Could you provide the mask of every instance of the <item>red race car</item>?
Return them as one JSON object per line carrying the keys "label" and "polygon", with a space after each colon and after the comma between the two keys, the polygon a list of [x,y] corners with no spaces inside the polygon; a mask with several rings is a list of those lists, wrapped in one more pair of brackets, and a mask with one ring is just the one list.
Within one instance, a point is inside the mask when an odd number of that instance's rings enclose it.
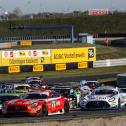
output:
{"label": "red race car", "polygon": [[39,91],[27,93],[23,95],[20,99],[18,99],[7,101],[3,103],[2,113],[7,116],[7,115],[19,113],[33,115],[42,115],[44,116],[56,114],[61,114],[68,113],[70,110],[69,102],[68,99],[62,96],[58,93],[52,90],[39,90]]}

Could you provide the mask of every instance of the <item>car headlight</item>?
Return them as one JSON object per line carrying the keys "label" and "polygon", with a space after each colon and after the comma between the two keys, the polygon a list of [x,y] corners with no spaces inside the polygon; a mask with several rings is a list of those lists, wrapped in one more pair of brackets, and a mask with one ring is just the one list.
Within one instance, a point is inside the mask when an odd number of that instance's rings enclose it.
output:
{"label": "car headlight", "polygon": [[4,103],[3,105],[2,103],[2,108],[6,108],[5,109],[9,106],[8,105]]}
{"label": "car headlight", "polygon": [[86,102],[88,100],[84,97],[82,97],[81,100],[82,101]]}
{"label": "car headlight", "polygon": [[108,101],[111,102],[115,101],[115,97],[110,97]]}
{"label": "car headlight", "polygon": [[33,108],[37,106],[39,104],[37,103],[33,103],[31,106],[31,108]]}

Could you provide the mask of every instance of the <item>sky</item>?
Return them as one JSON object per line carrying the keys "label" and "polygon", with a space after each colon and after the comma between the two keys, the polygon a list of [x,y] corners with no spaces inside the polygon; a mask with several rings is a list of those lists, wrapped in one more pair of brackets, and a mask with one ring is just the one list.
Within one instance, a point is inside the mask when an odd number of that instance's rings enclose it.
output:
{"label": "sky", "polygon": [[103,8],[104,9],[109,8],[107,9],[111,10],[109,9],[114,10],[126,11],[126,0],[0,0],[0,13],[1,15],[4,11],[11,12],[16,8],[20,8],[24,15],[25,14],[31,13],[46,12],[70,12],[75,10],[80,11],[85,11],[89,9],[99,9]]}

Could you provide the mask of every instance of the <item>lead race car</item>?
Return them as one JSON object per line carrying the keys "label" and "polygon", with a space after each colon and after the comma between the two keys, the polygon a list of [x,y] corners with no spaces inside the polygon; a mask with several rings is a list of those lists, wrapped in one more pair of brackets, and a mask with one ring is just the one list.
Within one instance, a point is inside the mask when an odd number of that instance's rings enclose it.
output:
{"label": "lead race car", "polygon": [[96,88],[93,92],[85,96],[82,96],[80,99],[80,106],[81,110],[90,109],[108,109],[121,108],[125,107],[126,103],[126,93],[122,92],[122,90],[120,90],[120,89],[116,87],[115,89],[115,87],[107,86],[104,86]]}
{"label": "lead race car", "polygon": [[7,101],[3,103],[2,113],[6,116],[12,114],[19,113],[33,115],[42,115],[44,116],[56,114],[61,114],[68,113],[70,110],[69,103],[68,99],[62,96],[56,92],[52,90],[39,90],[39,91],[27,93],[25,94],[19,99]]}

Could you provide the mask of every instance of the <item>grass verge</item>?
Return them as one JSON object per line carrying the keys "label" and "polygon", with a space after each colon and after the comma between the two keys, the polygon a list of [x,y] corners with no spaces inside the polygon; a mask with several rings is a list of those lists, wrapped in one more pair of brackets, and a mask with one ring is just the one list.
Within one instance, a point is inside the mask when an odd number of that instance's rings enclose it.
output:
{"label": "grass verge", "polygon": [[56,78],[69,77],[73,76],[71,77],[78,76],[86,76],[90,75],[89,76],[106,74],[115,73],[125,73],[126,71],[126,66],[115,66],[117,67],[98,68],[80,69],[73,70],[59,71],[50,71],[46,72],[48,71],[42,72],[30,72],[18,73],[14,74],[16,73],[10,74],[0,74],[0,80],[18,80],[23,79],[28,76],[43,76],[45,78]]}

